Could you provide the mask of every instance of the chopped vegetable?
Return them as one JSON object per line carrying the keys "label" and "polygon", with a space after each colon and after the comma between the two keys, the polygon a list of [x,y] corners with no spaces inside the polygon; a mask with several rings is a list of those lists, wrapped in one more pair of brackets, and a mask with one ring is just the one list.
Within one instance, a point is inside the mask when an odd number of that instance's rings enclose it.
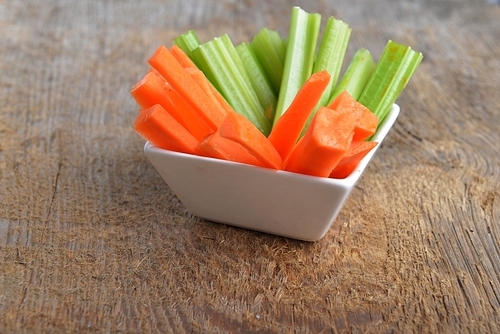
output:
{"label": "chopped vegetable", "polygon": [[173,89],[171,85],[167,83],[165,87],[165,91],[168,95],[174,104],[177,109],[181,111],[181,115],[184,122],[183,123],[188,131],[199,140],[202,140],[204,137],[213,132],[209,125],[205,122],[185,99],[181,97],[177,91]]}
{"label": "chopped vegetable", "polygon": [[274,125],[288,107],[299,90],[312,73],[319,32],[321,18],[321,14],[309,13],[298,7],[293,7],[292,11],[289,31],[287,51],[286,52],[282,78],[274,120]]}
{"label": "chopped vegetable", "polygon": [[292,102],[289,107],[285,112],[278,120],[274,126],[268,138],[277,150],[285,162],[293,149],[309,116],[319,101],[330,80],[330,74],[326,71],[322,71],[314,74],[310,77],[299,91]]}
{"label": "chopped vegetable", "polygon": [[136,102],[141,108],[145,109],[150,107],[156,104],[162,104],[165,109],[173,108],[174,105],[168,96],[164,91],[164,87],[166,83],[164,79],[159,76],[153,71],[149,71],[146,75],[133,86],[130,92]]}
{"label": "chopped vegetable", "polygon": [[146,109],[151,107],[156,104],[159,104],[166,110],[196,138],[200,140],[213,131],[195,114],[193,109],[174,91],[170,85],[166,83],[165,79],[158,74],[156,70],[152,69],[131,89],[131,94],[142,109]]}
{"label": "chopped vegetable", "polygon": [[263,165],[252,155],[248,152],[248,150],[238,143],[232,140],[220,136],[219,132],[215,132],[208,136],[197,145],[202,154],[209,157],[253,165],[263,167]]}
{"label": "chopped vegetable", "polygon": [[199,39],[195,31],[194,30],[190,30],[174,39],[174,45],[176,45],[181,49],[185,52],[184,53],[188,55],[201,44]]}
{"label": "chopped vegetable", "polygon": [[193,78],[187,73],[181,65],[172,55],[166,47],[160,46],[149,60],[150,65],[154,67],[167,81],[178,92],[181,97],[185,99],[192,108],[197,112],[199,117],[215,131],[223,120],[224,114],[203,91]]}
{"label": "chopped vegetable", "polygon": [[265,117],[271,122],[274,118],[274,113],[277,102],[277,97],[265,72],[254,52],[248,43],[242,43],[235,47],[244,65],[250,80],[250,82],[255,91],[264,110]]}
{"label": "chopped vegetable", "polygon": [[152,67],[150,67],[148,71],[148,73],[152,73],[157,76],[164,82],[166,82],[165,78],[154,68]]}
{"label": "chopped vegetable", "polygon": [[378,119],[376,115],[371,112],[370,110],[350,96],[350,94],[346,91],[344,91],[327,107],[338,112],[352,113],[355,118],[355,127],[353,140],[357,141],[360,140],[364,140],[373,135],[376,131],[378,123]]}
{"label": "chopped vegetable", "polygon": [[225,115],[230,112],[234,111],[230,105],[227,102],[213,86],[208,80],[203,73],[203,72],[196,67],[189,67],[184,69],[198,84],[203,91],[212,101]]}
{"label": "chopped vegetable", "polygon": [[151,142],[154,146],[165,149],[186,153],[199,155],[200,153],[197,147],[199,141],[160,105],[156,104],[150,108],[142,110],[139,114],[134,124],[135,131],[141,135],[145,139]]}
{"label": "chopped vegetable", "polygon": [[363,158],[379,143],[371,141],[352,141],[350,146],[348,150],[337,165],[330,174],[329,178],[335,178],[340,179],[345,178],[350,175]]}
{"label": "chopped vegetable", "polygon": [[248,118],[263,134],[268,135],[271,128],[271,124],[265,116],[265,111],[261,104],[255,91],[251,85],[250,81],[243,64],[227,34],[202,44],[191,52],[191,56],[196,64],[235,110]]}
{"label": "chopped vegetable", "polygon": [[312,72],[318,72],[324,70],[328,71],[331,76],[330,82],[324,93],[318,106],[326,106],[330,99],[333,88],[336,86],[347,48],[351,33],[351,28],[344,22],[333,17],[330,17],[327,22],[323,36],[320,43],[319,48]]}
{"label": "chopped vegetable", "polygon": [[172,54],[179,62],[185,69],[188,74],[196,81],[209,98],[213,100],[214,104],[226,114],[231,111],[234,111],[232,107],[231,107],[220,93],[212,84],[206,77],[202,71],[198,69],[196,65],[187,55],[184,51],[175,45],[171,49]]}
{"label": "chopped vegetable", "polygon": [[379,124],[382,122],[399,95],[422,60],[422,54],[413,50],[408,46],[397,43],[389,40],[375,69],[358,100],[373,112],[379,119]]}
{"label": "chopped vegetable", "polygon": [[275,169],[282,169],[282,160],[279,154],[269,140],[246,118],[240,114],[234,112],[227,115],[218,130],[219,134],[223,137],[238,143],[244,147],[260,162],[262,166]]}
{"label": "chopped vegetable", "polygon": [[250,45],[261,65],[268,77],[274,92],[277,96],[280,90],[286,51],[286,47],[278,32],[274,30],[271,30],[263,27],[254,37],[250,44]]}
{"label": "chopped vegetable", "polygon": [[312,71],[317,72],[324,70],[328,71],[330,74],[330,81],[317,104],[315,109],[311,113],[302,132],[303,136],[317,109],[322,106],[326,106],[330,99],[331,93],[337,82],[347,47],[351,32],[351,28],[344,22],[336,19],[334,17],[330,17],[327,22]]}
{"label": "chopped vegetable", "polygon": [[330,98],[329,105],[342,91],[346,91],[357,101],[375,68],[376,65],[371,54],[368,50],[362,48],[357,50],[338,85],[335,88]]}
{"label": "chopped vegetable", "polygon": [[174,57],[181,65],[182,67],[186,68],[190,68],[194,67],[197,68],[196,64],[193,62],[191,58],[187,55],[185,51],[178,46],[177,45],[173,45],[170,50],[171,53]]}
{"label": "chopped vegetable", "polygon": [[320,107],[313,119],[305,134],[299,141],[292,152],[289,158],[285,163],[285,170],[298,173],[322,177],[328,177],[332,171],[342,158],[349,148],[354,132],[355,116],[349,113],[339,113],[325,107]]}

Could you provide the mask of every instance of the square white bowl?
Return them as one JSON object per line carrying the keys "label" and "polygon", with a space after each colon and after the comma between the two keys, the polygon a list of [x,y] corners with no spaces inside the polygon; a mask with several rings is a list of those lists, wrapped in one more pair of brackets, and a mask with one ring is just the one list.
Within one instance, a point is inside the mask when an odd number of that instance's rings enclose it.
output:
{"label": "square white bowl", "polygon": [[188,211],[195,215],[212,221],[306,241],[317,241],[325,235],[367,166],[399,115],[400,107],[395,104],[371,140],[379,142],[363,159],[351,174],[343,179],[322,178],[283,171],[263,168],[244,164],[175,152],[157,148],[147,142],[144,148],[145,154],[167,184],[185,206]]}

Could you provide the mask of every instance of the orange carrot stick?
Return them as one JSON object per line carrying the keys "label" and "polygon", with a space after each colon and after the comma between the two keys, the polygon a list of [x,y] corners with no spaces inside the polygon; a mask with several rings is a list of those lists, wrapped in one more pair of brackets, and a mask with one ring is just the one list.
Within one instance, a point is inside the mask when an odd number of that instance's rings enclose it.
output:
{"label": "orange carrot stick", "polygon": [[241,145],[229,139],[221,137],[219,133],[215,132],[207,137],[199,143],[198,147],[202,154],[211,157],[236,162],[259,166],[263,165]]}
{"label": "orange carrot stick", "polygon": [[217,89],[207,79],[205,82],[205,89],[209,89],[215,99],[225,112],[225,114],[232,112],[234,112],[234,109],[227,101]]}
{"label": "orange carrot stick", "polygon": [[229,104],[216,89],[212,84],[206,77],[202,71],[195,67],[188,67],[184,69],[199,85],[200,87],[213,102],[219,109],[223,111],[224,115],[230,112],[234,112],[234,110]]}
{"label": "orange carrot stick", "polygon": [[355,123],[355,131],[353,139],[357,141],[362,141],[374,135],[377,129],[378,121],[378,117],[372,112],[363,105],[359,103],[356,107],[351,109],[351,112],[358,116]]}
{"label": "orange carrot stick", "polygon": [[149,67],[148,73],[152,73],[159,77],[159,78],[165,82],[166,82],[165,78],[155,69],[152,66],[150,69]]}
{"label": "orange carrot stick", "polygon": [[349,148],[354,132],[354,115],[346,113],[338,113],[330,109],[324,107],[320,107],[313,118],[305,134],[299,141],[295,147],[285,165],[285,170],[293,172],[323,177],[328,177],[334,168],[342,158]]}
{"label": "orange carrot stick", "polygon": [[234,110],[216,88],[212,84],[201,70],[199,70],[195,63],[191,59],[181,48],[176,45],[173,45],[170,50],[172,54],[179,62],[185,69],[188,74],[192,76],[195,81],[199,84],[202,89],[214,102],[214,103],[224,111],[224,114],[226,114],[230,111],[234,111]]}
{"label": "orange carrot stick", "polygon": [[208,135],[214,132],[198,115],[198,113],[193,109],[191,105],[182,98],[177,91],[175,91],[171,85],[167,83],[165,86],[165,92],[169,97],[174,104],[180,111],[180,113],[186,128],[194,137],[200,141],[204,139]]}
{"label": "orange carrot stick", "polygon": [[148,61],[150,65],[154,67],[172,86],[184,100],[186,100],[202,119],[214,132],[222,122],[224,118],[224,114],[213,102],[200,87],[196,82],[185,70],[165,46],[160,46]]}
{"label": "orange carrot stick", "polygon": [[200,151],[197,147],[199,141],[160,105],[156,104],[150,108],[142,110],[139,114],[134,123],[134,129],[140,136],[149,141],[155,146],[161,148],[186,153],[199,155]]}
{"label": "orange carrot stick", "polygon": [[214,103],[225,111],[224,114],[234,110],[216,88],[212,84],[201,70],[199,70],[195,63],[191,59],[181,48],[176,45],[173,45],[170,51],[172,54],[200,86],[204,90],[207,95],[213,99]]}
{"label": "orange carrot stick", "polygon": [[174,44],[171,48],[170,50],[171,54],[175,57],[182,67],[187,68],[193,67],[198,68],[195,64],[191,59],[181,48]]}
{"label": "orange carrot stick", "polygon": [[356,116],[355,127],[355,133],[352,141],[361,141],[371,136],[376,132],[378,123],[378,117],[366,107],[354,99],[347,91],[343,91],[331,102],[328,108],[336,110],[340,112],[347,112],[352,113]]}
{"label": "orange carrot stick", "polygon": [[133,97],[139,106],[143,109],[149,108],[155,104],[161,104],[167,109],[173,107],[173,103],[163,91],[166,82],[159,77],[155,75],[155,73],[150,71],[133,86],[130,93]]}
{"label": "orange carrot stick", "polygon": [[186,124],[183,119],[181,112],[173,102],[165,91],[166,81],[159,76],[153,71],[149,71],[141,80],[134,85],[131,91],[131,94],[142,109],[147,109],[159,103],[163,108],[169,112],[171,116],[175,118],[182,126],[186,127]]}
{"label": "orange carrot stick", "polygon": [[326,70],[312,74],[299,91],[294,99],[283,115],[277,121],[273,127],[268,137],[271,142],[279,153],[283,160],[286,160],[293,149],[311,113],[319,101],[330,80],[330,75]]}
{"label": "orange carrot stick", "polygon": [[377,145],[377,142],[367,141],[353,141],[350,146],[347,152],[330,174],[329,178],[335,178],[340,179],[349,176],[359,163],[366,155],[369,152]]}
{"label": "orange carrot stick", "polygon": [[207,135],[213,132],[201,119],[197,114],[173,89],[161,76],[156,73],[154,69],[148,72],[142,79],[132,87],[131,94],[142,109],[146,109],[151,107],[156,104],[159,104],[166,110],[196,138],[200,141]]}
{"label": "orange carrot stick", "polygon": [[239,113],[232,112],[227,114],[224,120],[221,124],[218,130],[219,134],[223,137],[234,141],[246,148],[250,154],[254,156],[262,165],[264,167],[276,169],[282,169],[282,161],[281,157],[269,140],[253,123]]}
{"label": "orange carrot stick", "polygon": [[335,110],[339,108],[339,106],[346,108],[353,106],[357,102],[348,92],[344,90],[327,106],[329,108]]}

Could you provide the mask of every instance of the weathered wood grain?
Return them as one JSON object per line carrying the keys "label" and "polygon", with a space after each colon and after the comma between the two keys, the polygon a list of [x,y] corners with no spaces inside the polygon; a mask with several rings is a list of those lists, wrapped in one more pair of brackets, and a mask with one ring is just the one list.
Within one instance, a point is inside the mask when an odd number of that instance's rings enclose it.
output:
{"label": "weathered wood grain", "polygon": [[0,1],[0,311],[0,332],[273,332],[315,333],[320,332],[500,332],[500,285],[500,95],[500,8],[480,1],[341,1],[297,2],[306,9],[346,20],[353,28],[348,57],[359,47],[366,47],[378,56],[389,38],[403,42],[424,53],[424,61],[399,100],[403,112],[328,234],[320,242],[306,243],[207,222],[189,214],[142,154],[143,141],[131,129],[137,109],[128,91],[147,69],[146,59],[159,44],[169,44],[174,36],[194,27],[203,40],[227,32],[235,42],[247,40],[263,25],[287,33],[290,3],[282,0],[256,1],[19,1]]}

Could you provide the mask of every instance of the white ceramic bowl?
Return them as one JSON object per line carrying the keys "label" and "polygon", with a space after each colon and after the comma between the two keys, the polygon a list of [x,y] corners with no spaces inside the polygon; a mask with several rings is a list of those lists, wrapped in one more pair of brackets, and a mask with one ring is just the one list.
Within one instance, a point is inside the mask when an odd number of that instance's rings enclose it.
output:
{"label": "white ceramic bowl", "polygon": [[315,241],[321,239],[328,231],[350,193],[356,184],[378,148],[398,117],[400,109],[395,103],[390,112],[373,137],[379,144],[368,153],[353,172],[345,179],[322,178],[275,170],[221,160],[180,153],[157,148],[147,142],[144,148],[145,154],[167,184],[191,213],[208,220],[306,241]]}

